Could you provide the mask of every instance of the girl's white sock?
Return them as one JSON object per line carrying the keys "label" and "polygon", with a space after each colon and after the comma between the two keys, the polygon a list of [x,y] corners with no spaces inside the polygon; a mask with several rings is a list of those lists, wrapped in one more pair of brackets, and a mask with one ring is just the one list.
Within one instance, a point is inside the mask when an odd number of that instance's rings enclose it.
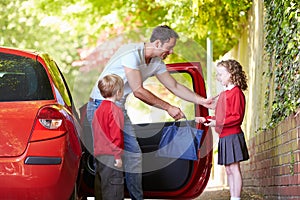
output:
{"label": "girl's white sock", "polygon": [[242,198],[238,197],[231,197],[230,200],[240,200]]}

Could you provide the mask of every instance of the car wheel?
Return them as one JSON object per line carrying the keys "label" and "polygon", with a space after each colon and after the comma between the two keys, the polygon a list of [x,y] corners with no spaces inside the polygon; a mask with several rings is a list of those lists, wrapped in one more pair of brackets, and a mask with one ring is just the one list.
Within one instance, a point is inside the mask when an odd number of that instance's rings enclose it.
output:
{"label": "car wheel", "polygon": [[84,151],[84,154],[82,155],[80,171],[80,178],[78,181],[79,191],[78,191],[80,199],[85,200],[90,196],[94,196],[94,187],[95,175],[94,158],[88,151]]}
{"label": "car wheel", "polygon": [[94,158],[91,154],[87,153],[85,153],[85,155],[83,157],[83,164],[84,170],[83,174],[84,174],[83,178],[85,183],[91,188],[94,188],[94,184],[95,170]]}

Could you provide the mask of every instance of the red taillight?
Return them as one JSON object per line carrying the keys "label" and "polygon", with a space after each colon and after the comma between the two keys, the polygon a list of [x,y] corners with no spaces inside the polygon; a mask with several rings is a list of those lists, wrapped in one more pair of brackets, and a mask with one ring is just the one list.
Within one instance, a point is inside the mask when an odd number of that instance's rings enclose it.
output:
{"label": "red taillight", "polygon": [[65,118],[63,114],[61,113],[61,109],[54,105],[53,106],[49,106],[41,108],[38,113],[33,131],[31,137],[31,143],[32,141],[43,140],[53,138],[60,136],[66,133],[67,130],[65,126]]}
{"label": "red taillight", "polygon": [[39,121],[45,128],[50,129],[57,129],[61,126],[63,119],[63,117],[61,113],[57,110],[51,107],[48,107],[41,110],[40,111],[37,117]]}
{"label": "red taillight", "polygon": [[60,119],[39,119],[39,121],[45,128],[52,129],[56,129],[60,127],[62,123],[62,120]]}

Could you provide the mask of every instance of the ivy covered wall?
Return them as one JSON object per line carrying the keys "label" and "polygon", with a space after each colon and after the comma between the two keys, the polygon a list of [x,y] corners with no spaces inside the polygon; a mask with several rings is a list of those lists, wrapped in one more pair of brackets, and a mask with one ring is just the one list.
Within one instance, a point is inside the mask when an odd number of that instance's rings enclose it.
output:
{"label": "ivy covered wall", "polygon": [[299,0],[292,0],[288,1],[280,0],[265,0],[265,24],[264,28],[265,34],[265,46],[266,58],[268,62],[268,70],[263,74],[268,77],[270,83],[267,88],[265,94],[265,108],[271,108],[271,115],[267,125],[267,129],[273,127],[288,116],[295,112],[295,110],[300,106],[300,24],[300,9]]}
{"label": "ivy covered wall", "polygon": [[295,117],[295,110],[300,107],[299,97],[300,99],[300,43],[299,39],[300,35],[300,9],[299,0],[292,0],[288,1],[280,0],[253,0],[252,8],[249,10],[248,25],[239,41],[238,45],[224,56],[234,58],[241,62],[248,76],[249,89],[245,92],[247,100],[247,107],[245,119],[243,124],[246,136],[250,159],[242,163],[241,167],[243,176],[243,185],[244,190],[254,190],[255,193],[263,195],[265,199],[300,199],[299,187],[300,167],[299,147],[300,127],[299,115]]}
{"label": "ivy covered wall", "polygon": [[297,0],[286,1],[282,0],[266,0],[264,1],[254,0],[252,7],[249,12],[248,25],[240,39],[239,44],[232,49],[225,57],[232,57],[238,60],[244,67],[248,77],[249,89],[245,92],[247,100],[247,107],[245,119],[243,124],[245,132],[250,137],[254,136],[257,132],[274,127],[281,121],[290,115],[294,113],[296,109],[300,107],[300,25],[300,6]]}

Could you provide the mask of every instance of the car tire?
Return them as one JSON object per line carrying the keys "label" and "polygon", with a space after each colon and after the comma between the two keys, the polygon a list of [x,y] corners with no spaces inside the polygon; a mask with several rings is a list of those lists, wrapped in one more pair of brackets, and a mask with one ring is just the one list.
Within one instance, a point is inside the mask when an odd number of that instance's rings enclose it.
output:
{"label": "car tire", "polygon": [[83,169],[84,167],[83,176],[83,180],[88,187],[90,188],[94,188],[95,171],[94,158],[90,153],[86,152],[85,152],[82,159],[83,163]]}

